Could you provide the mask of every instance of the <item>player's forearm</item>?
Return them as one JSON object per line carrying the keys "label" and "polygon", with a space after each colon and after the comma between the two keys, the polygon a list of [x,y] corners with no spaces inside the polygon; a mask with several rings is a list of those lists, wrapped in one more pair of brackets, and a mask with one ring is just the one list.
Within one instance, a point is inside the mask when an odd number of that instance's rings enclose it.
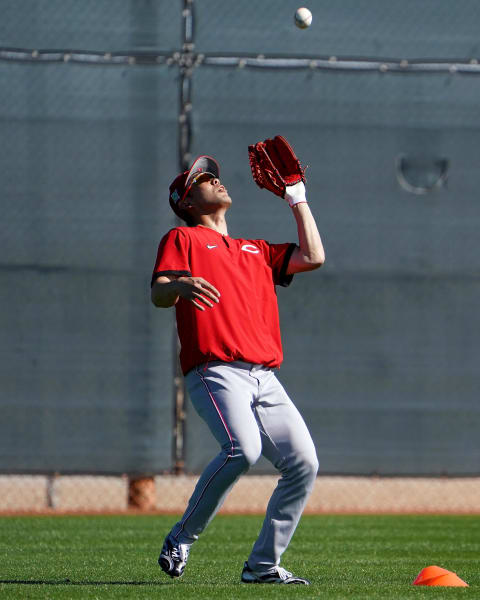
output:
{"label": "player's forearm", "polygon": [[305,265],[313,269],[320,267],[325,261],[325,254],[322,242],[315,220],[307,203],[303,202],[292,207],[292,211],[295,217],[297,224],[298,236],[301,255]]}
{"label": "player's forearm", "polygon": [[151,290],[151,302],[157,307],[167,308],[175,305],[179,297],[176,280],[168,282],[155,282]]}

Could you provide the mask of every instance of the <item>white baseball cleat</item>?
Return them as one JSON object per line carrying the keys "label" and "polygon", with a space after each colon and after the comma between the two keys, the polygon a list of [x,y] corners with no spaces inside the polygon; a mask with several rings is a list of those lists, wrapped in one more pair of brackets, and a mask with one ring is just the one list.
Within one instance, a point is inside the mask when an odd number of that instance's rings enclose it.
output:
{"label": "white baseball cleat", "polygon": [[190,550],[190,544],[180,544],[169,534],[165,539],[158,562],[162,570],[173,578],[180,577],[182,576],[187,562]]}
{"label": "white baseball cleat", "polygon": [[267,571],[259,572],[254,571],[249,567],[247,562],[245,562],[241,578],[241,583],[249,583],[260,584],[264,583],[271,584],[295,584],[310,585],[310,581],[306,579],[294,576],[292,573],[281,567],[276,566]]}

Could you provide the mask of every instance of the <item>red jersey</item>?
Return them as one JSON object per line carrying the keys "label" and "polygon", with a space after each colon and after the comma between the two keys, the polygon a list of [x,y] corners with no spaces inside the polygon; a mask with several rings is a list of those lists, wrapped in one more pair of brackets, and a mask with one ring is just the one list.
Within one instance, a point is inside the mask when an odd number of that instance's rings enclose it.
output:
{"label": "red jersey", "polygon": [[294,276],[285,274],[290,257],[296,244],[272,244],[263,240],[235,239],[200,225],[193,227],[177,227],[169,231],[160,242],[152,278],[152,284],[159,275],[171,275],[201,277],[213,285],[221,294],[219,303],[200,311],[191,302],[180,297],[176,305],[177,328],[181,344],[180,361],[184,375],[197,365],[214,360],[229,362],[238,360],[273,367],[279,366],[283,359],[275,285],[288,286]]}

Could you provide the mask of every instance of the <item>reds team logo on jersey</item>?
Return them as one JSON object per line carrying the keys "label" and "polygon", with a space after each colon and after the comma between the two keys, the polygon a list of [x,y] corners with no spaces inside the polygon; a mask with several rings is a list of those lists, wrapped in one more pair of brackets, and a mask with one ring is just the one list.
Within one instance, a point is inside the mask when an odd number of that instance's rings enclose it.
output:
{"label": "reds team logo on jersey", "polygon": [[258,254],[260,251],[257,247],[251,244],[244,244],[241,246],[241,250],[255,254]]}

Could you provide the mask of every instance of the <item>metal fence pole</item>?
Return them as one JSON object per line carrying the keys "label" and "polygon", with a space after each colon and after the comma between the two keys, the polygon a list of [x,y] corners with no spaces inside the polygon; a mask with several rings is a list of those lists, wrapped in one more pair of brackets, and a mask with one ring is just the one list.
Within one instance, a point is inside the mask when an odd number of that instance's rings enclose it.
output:
{"label": "metal fence pole", "polygon": [[[191,111],[192,105],[191,100],[193,53],[194,48],[193,35],[193,0],[184,0],[182,16],[183,20],[183,52],[180,58],[179,103],[178,136],[179,170],[183,171],[188,168],[191,156]],[[174,419],[172,451],[172,458],[173,472],[178,475],[184,472],[186,453],[186,398],[184,380],[178,357],[180,347],[176,325],[174,331],[174,399],[173,403]],[[181,220],[177,219],[177,225]]]}

